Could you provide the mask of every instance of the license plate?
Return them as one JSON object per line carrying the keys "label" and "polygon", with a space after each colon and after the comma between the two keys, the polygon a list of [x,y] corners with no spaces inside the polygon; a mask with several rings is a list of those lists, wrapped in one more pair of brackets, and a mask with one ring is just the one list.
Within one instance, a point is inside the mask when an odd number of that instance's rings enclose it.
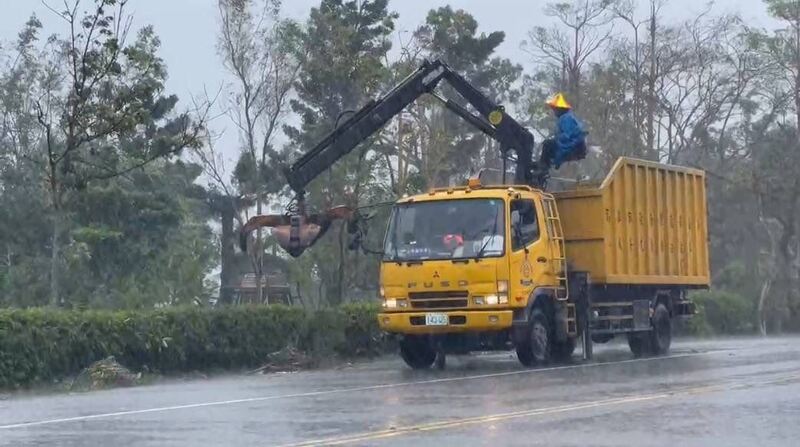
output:
{"label": "license plate", "polygon": [[445,314],[432,313],[428,313],[426,316],[426,325],[435,326],[443,326],[448,324],[448,316]]}

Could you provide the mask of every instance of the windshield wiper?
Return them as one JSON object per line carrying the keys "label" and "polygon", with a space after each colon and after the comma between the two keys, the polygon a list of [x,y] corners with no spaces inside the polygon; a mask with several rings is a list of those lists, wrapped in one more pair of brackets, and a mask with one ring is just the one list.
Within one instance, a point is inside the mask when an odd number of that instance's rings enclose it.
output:
{"label": "windshield wiper", "polygon": [[497,207],[496,210],[491,234],[487,238],[478,252],[475,258],[476,262],[483,257],[486,249],[488,245],[492,240],[495,236],[497,232],[497,227],[500,207]]}

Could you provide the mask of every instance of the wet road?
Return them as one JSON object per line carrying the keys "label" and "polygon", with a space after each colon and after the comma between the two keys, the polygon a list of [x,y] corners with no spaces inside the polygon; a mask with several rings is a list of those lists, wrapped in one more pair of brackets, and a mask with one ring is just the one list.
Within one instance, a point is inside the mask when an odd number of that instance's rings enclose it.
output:
{"label": "wet road", "polygon": [[670,357],[632,360],[626,345],[598,346],[594,362],[585,364],[576,359],[574,364],[529,370],[520,368],[512,354],[497,354],[448,359],[448,371],[411,372],[393,358],[345,369],[280,375],[232,377],[69,395],[15,397],[0,401],[0,446],[268,446],[272,445],[449,446],[588,446],[646,445],[651,446],[794,446],[800,437],[800,338],[778,338],[675,342]]}

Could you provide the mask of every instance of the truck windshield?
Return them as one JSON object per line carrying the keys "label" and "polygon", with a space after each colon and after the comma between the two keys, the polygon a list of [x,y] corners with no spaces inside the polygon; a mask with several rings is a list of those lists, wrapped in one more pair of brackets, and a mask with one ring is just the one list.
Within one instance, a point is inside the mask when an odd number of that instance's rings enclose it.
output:
{"label": "truck windshield", "polygon": [[393,210],[385,240],[384,261],[404,261],[495,257],[503,255],[504,247],[505,214],[503,201],[499,199],[462,199],[454,200],[411,203],[397,205]]}

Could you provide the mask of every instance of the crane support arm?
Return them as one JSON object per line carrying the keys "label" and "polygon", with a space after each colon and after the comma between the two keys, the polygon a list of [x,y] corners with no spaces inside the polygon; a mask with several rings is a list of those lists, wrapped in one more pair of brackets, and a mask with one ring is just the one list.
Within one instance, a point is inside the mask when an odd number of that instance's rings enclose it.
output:
{"label": "crane support arm", "polygon": [[445,70],[444,64],[426,63],[399,83],[396,87],[379,99],[371,101],[329,134],[313,148],[284,170],[287,181],[294,192],[301,193],[310,182],[342,157],[350,152],[360,143],[382,128],[386,123],[419,97],[436,86]]}
{"label": "crane support arm", "polygon": [[[487,97],[464,78],[438,59],[432,62],[426,61],[390,91],[378,99],[368,103],[326,136],[314,147],[283,170],[289,185],[298,195],[302,195],[307,185],[315,178],[336,163],[340,158],[349,153],[360,143],[378,131],[392,118],[425,93],[430,93],[443,102],[446,107],[489,136],[498,141],[503,152],[515,151],[517,163],[515,181],[519,184],[535,184],[531,174],[534,139],[531,133],[510,116],[506,115],[503,108]],[[459,104],[435,94],[434,90],[442,79],[451,85],[481,116],[476,116]]]}

